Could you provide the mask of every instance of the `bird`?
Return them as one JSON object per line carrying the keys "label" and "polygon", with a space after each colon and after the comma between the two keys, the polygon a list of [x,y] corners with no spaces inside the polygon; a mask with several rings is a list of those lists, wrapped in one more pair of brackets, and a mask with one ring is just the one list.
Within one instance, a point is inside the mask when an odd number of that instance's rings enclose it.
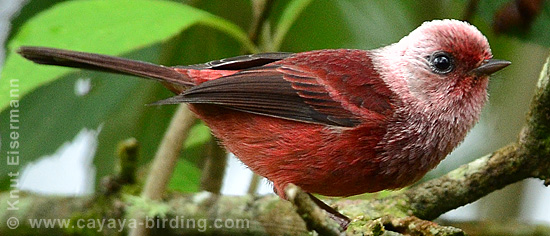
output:
{"label": "bird", "polygon": [[35,63],[121,73],[157,80],[177,95],[154,103],[158,105],[186,103],[199,119],[203,120],[226,149],[231,152],[253,171],[273,182],[275,192],[286,200],[285,187],[292,183],[308,193],[343,197],[405,187],[417,181],[449,154],[465,137],[468,132],[478,121],[482,108],[488,99],[487,90],[490,75],[510,65],[510,61],[494,59],[487,39],[475,26],[459,20],[445,19],[425,22],[398,42],[374,49],[323,49],[297,53],[277,52],[238,56],[195,65],[179,66],[165,66],[111,56],[53,48],[26,46],[19,48],[18,53]]}

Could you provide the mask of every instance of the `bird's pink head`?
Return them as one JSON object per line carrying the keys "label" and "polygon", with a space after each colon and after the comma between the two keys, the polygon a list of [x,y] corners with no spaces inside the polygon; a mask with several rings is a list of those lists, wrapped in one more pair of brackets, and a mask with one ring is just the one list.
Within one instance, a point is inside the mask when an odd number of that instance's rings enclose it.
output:
{"label": "bird's pink head", "polygon": [[486,91],[489,75],[494,72],[507,66],[509,62],[497,60],[491,60],[492,56],[491,50],[487,39],[476,27],[464,22],[456,20],[434,20],[423,24],[397,43],[379,50],[377,54],[383,55],[379,65],[390,65],[391,68],[380,66],[382,71],[397,71],[398,76],[385,76],[389,85],[403,95],[408,95],[417,102],[423,103],[431,107],[435,104],[446,107],[456,105],[456,103],[476,103],[475,107],[480,109],[486,98]]}
{"label": "bird's pink head", "polygon": [[468,23],[455,20],[434,20],[423,24],[397,43],[373,51],[373,64],[385,83],[396,95],[393,101],[395,109],[394,118],[400,121],[389,124],[388,131],[382,140],[383,154],[387,167],[384,171],[390,177],[398,176],[395,183],[410,183],[421,177],[438,163],[455,147],[462,141],[467,133],[477,121],[487,97],[487,87],[490,74],[507,66],[510,62],[492,59],[491,49],[485,36],[476,28]]}

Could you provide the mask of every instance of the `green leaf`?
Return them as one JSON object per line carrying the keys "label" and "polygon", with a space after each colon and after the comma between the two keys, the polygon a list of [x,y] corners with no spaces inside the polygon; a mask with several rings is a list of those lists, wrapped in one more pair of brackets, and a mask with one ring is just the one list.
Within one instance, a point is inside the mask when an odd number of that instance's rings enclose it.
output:
{"label": "green leaf", "polygon": [[201,172],[201,170],[193,163],[185,159],[179,159],[174,170],[174,175],[171,179],[168,187],[170,190],[174,190],[184,192],[195,192],[199,191]]}
{"label": "green leaf", "polygon": [[185,149],[186,148],[191,148],[196,146],[200,146],[208,142],[211,137],[212,139],[212,136],[208,127],[202,122],[199,123],[193,126],[189,132],[189,137],[194,137],[191,139],[187,139],[184,144]]}
{"label": "green leaf", "polygon": [[311,2],[313,0],[291,0],[287,5],[285,9],[282,13],[279,22],[278,22],[274,33],[271,47],[274,51],[278,51],[284,38],[291,27],[299,16]]}
{"label": "green leaf", "polygon": [[11,23],[10,35],[6,41],[10,41],[14,34],[14,33],[19,31],[19,29],[24,23],[37,14],[61,2],[70,1],[68,0],[58,0],[38,1],[26,1],[25,5],[10,23]]}
{"label": "green leaf", "polygon": [[[247,34],[236,25],[203,11],[181,4],[163,1],[129,0],[113,0],[109,1],[77,1],[61,3],[36,16],[23,26],[7,47],[10,52],[7,58],[0,82],[0,94],[9,94],[11,80],[20,80],[19,87],[20,97],[35,89],[62,77],[72,70],[58,67],[38,66],[14,53],[21,45],[54,47],[115,55],[119,55],[157,43],[163,42],[173,37],[182,31],[196,24],[203,24],[220,30],[235,38],[251,51],[255,50],[252,43],[248,41]],[[10,100],[9,96],[0,96],[0,110],[5,110]]]}

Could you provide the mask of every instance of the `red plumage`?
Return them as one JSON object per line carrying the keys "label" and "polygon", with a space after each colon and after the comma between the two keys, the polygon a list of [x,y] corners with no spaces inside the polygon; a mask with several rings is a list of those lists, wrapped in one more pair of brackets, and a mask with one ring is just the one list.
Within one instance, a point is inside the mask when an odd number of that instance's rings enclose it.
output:
{"label": "red plumage", "polygon": [[[292,82],[305,80],[310,84],[320,85],[326,93],[318,96],[328,96],[330,100],[339,102],[323,108],[325,113],[338,112],[360,119],[361,124],[352,128],[328,127],[322,124],[300,122],[242,112],[208,104],[191,104],[191,109],[207,124],[226,147],[255,172],[272,180],[279,195],[284,195],[283,188],[289,183],[294,183],[309,192],[332,196],[347,196],[390,188],[396,188],[405,185],[387,185],[377,177],[378,163],[375,147],[386,132],[385,128],[392,111],[390,101],[393,95],[376,73],[362,50],[340,50],[315,51],[297,54],[289,58],[266,65],[266,67],[277,65],[273,73],[282,74],[286,81]],[[311,87],[301,87],[293,83],[293,88],[299,91],[310,91]],[[348,86],[342,86],[342,78],[347,78],[345,82]],[[199,83],[204,77],[192,78]],[[253,71],[249,76],[255,76]]]}

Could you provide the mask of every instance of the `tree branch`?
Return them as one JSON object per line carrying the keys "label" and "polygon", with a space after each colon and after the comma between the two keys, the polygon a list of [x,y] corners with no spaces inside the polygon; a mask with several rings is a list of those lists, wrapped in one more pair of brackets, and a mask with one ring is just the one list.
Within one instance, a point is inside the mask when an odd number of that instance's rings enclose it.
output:
{"label": "tree branch", "polygon": [[285,189],[285,194],[290,202],[296,206],[296,211],[301,217],[305,221],[306,225],[310,230],[315,229],[319,234],[324,235],[339,235],[343,230],[337,222],[330,218],[327,212],[322,209],[312,200],[308,194],[304,192],[298,187],[293,184],[289,184]]}
{"label": "tree branch", "polygon": [[249,32],[249,36],[250,40],[256,44],[260,43],[259,42],[259,37],[261,30],[268,18],[274,3],[274,0],[252,0],[253,10],[253,19],[251,27]]}
{"label": "tree branch", "polygon": [[200,189],[203,190],[208,191],[212,193],[219,194],[223,183],[223,179],[226,167],[227,159],[227,155],[226,150],[219,146],[215,137],[211,137],[207,145],[208,150],[207,152],[206,161],[202,173],[200,183]]}
{"label": "tree branch", "polygon": [[162,140],[159,148],[155,156],[148,176],[143,189],[142,196],[154,200],[160,199],[166,188],[178,158],[179,158],[183,142],[187,137],[189,130],[194,123],[195,119],[194,115],[187,109],[187,105],[183,104],[178,107],[165,134]]}
{"label": "tree branch", "polygon": [[[178,159],[180,155],[183,142],[187,137],[189,131],[195,120],[194,116],[187,108],[187,104],[181,104],[176,111],[162,140],[159,148],[154,158],[148,175],[143,188],[141,196],[146,199],[156,200],[160,200],[164,193],[168,184]],[[147,235],[147,228],[140,224],[139,226],[131,229],[129,235],[136,236],[142,236]]]}

